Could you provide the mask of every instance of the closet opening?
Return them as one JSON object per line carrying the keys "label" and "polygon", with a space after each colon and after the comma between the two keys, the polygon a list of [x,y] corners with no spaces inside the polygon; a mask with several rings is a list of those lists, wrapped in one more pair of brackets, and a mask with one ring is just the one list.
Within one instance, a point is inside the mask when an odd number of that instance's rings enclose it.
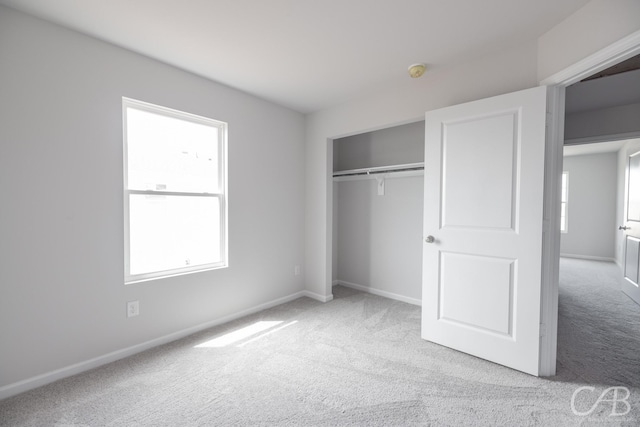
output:
{"label": "closet opening", "polygon": [[398,126],[336,139],[333,142],[333,213],[332,281],[334,286],[339,285],[417,305],[421,305],[422,269],[423,177],[424,173],[424,120]]}

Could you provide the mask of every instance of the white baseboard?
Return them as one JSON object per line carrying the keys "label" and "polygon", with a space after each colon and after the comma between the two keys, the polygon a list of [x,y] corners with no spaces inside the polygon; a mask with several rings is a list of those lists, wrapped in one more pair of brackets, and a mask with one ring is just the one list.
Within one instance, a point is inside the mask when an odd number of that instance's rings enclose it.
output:
{"label": "white baseboard", "polygon": [[226,316],[185,329],[154,339],[100,356],[14,383],[0,387],[0,400],[7,398],[70,376],[78,374],[161,345],[177,340],[203,330],[238,319],[243,317],[306,296],[324,302],[330,301],[334,296],[325,297],[308,291],[300,291],[293,294]]}
{"label": "white baseboard", "polygon": [[560,256],[562,258],[568,258],[581,259],[597,261],[614,262],[615,264],[616,260],[614,258],[604,257],[592,256],[576,254],[569,254],[561,253]]}
{"label": "white baseboard", "polygon": [[304,290],[303,292],[302,290],[302,295],[324,303],[328,302],[334,299],[332,294],[325,296],[310,291]]}
{"label": "white baseboard", "polygon": [[414,305],[421,306],[422,301],[418,299],[413,298],[397,294],[369,287],[353,283],[340,280],[334,281],[334,285],[340,285],[361,291],[369,293],[391,299],[396,300]]}

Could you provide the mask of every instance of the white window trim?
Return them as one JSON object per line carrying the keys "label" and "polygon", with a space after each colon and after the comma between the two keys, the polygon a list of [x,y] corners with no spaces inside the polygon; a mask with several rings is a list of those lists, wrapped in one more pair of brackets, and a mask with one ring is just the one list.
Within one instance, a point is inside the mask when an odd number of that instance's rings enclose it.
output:
{"label": "white window trim", "polygon": [[[123,191],[124,213],[124,272],[125,285],[212,270],[228,267],[228,220],[227,148],[228,124],[224,122],[145,102],[123,97],[122,101],[123,131]],[[155,190],[132,190],[128,188],[128,169],[127,112],[128,107],[149,112],[196,123],[216,127],[219,133],[218,155],[219,161],[219,180],[221,193],[203,193],[171,192]],[[221,227],[220,231],[221,261],[214,263],[204,264],[135,275],[130,275],[130,225],[129,198],[130,194],[171,195],[209,197],[218,198],[221,207],[220,216]]]}

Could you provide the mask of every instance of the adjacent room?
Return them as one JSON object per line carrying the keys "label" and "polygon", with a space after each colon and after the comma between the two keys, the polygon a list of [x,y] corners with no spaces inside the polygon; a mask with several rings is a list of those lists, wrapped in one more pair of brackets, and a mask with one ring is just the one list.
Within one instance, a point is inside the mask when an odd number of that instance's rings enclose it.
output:
{"label": "adjacent room", "polygon": [[640,51],[640,2],[633,0],[485,0],[393,2],[388,0],[237,2],[0,0],[0,193],[4,195],[0,215],[0,426],[115,425],[637,425],[640,420],[640,234],[640,100],[637,62]]}

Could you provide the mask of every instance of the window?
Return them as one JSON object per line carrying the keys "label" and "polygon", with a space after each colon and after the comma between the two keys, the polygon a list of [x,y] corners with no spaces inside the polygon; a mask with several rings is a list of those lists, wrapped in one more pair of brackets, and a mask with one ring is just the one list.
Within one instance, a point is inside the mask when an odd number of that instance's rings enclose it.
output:
{"label": "window", "polygon": [[226,140],[227,132],[226,123],[134,100],[123,98],[124,150],[125,283],[129,283],[227,266]]}
{"label": "window", "polygon": [[560,227],[560,231],[565,234],[568,230],[568,213],[567,209],[568,197],[568,172],[563,171],[562,175],[561,194],[561,208]]}

